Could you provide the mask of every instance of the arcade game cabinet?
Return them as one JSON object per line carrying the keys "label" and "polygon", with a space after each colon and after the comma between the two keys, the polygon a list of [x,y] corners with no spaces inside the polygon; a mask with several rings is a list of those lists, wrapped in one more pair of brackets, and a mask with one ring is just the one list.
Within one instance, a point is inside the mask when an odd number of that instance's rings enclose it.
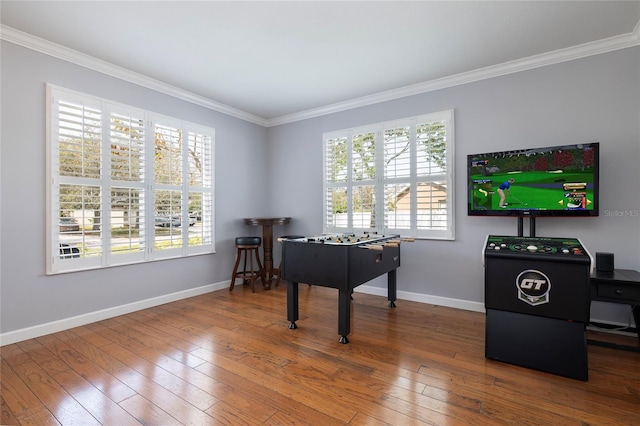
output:
{"label": "arcade game cabinet", "polygon": [[590,297],[589,280],[591,268],[591,257],[579,240],[574,238],[552,238],[495,236],[489,235],[484,246],[486,324],[485,358],[497,360],[584,381],[588,380],[586,329],[590,314]]}

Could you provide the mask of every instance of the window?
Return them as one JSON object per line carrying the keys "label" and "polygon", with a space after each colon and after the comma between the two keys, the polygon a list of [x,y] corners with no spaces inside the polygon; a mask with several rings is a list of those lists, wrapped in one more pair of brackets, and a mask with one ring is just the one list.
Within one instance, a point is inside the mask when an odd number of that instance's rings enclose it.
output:
{"label": "window", "polygon": [[48,85],[47,138],[48,174],[47,205],[47,273],[51,274],[214,252],[213,202],[214,198],[213,169],[214,130]]}
{"label": "window", "polygon": [[441,112],[323,134],[324,146],[324,222],[323,231],[327,233],[346,232],[360,233],[373,232],[421,238],[454,239],[453,212],[453,110]]}

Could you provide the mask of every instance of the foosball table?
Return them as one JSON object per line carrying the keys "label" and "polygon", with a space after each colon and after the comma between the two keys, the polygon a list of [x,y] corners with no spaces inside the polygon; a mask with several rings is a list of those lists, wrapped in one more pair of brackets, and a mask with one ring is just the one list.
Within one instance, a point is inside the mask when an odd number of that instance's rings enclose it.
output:
{"label": "foosball table", "polygon": [[297,329],[296,322],[299,318],[298,293],[298,284],[303,283],[339,289],[338,312],[338,332],[340,336],[339,342],[345,344],[349,342],[351,311],[351,297],[354,288],[386,273],[388,277],[388,295],[389,307],[395,307],[396,293],[396,270],[400,265],[400,243],[409,239],[401,239],[399,235],[390,235],[366,234],[362,235],[348,234],[335,234],[283,240],[282,278],[287,281],[287,312],[290,329]]}

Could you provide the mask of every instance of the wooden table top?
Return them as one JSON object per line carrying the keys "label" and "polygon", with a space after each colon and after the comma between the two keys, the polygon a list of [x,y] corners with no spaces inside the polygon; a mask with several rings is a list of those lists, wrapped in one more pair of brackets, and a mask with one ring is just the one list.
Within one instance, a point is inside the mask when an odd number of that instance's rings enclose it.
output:
{"label": "wooden table top", "polygon": [[289,223],[292,217],[274,217],[272,218],[245,218],[244,221],[246,224],[255,226],[260,225],[280,225]]}
{"label": "wooden table top", "polygon": [[590,277],[592,281],[601,282],[601,281],[608,282],[612,284],[618,282],[625,282],[631,284],[640,284],[640,272],[633,270],[619,269],[615,269],[611,272],[605,272],[596,270],[592,273]]}

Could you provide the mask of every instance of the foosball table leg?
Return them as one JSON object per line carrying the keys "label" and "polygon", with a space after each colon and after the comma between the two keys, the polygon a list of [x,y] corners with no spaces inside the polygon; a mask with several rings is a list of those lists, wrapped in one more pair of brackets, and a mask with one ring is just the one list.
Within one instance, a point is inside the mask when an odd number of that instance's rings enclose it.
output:
{"label": "foosball table leg", "polygon": [[388,306],[392,308],[396,306],[395,302],[397,295],[396,273],[396,269],[388,272],[388,296],[389,304]]}
{"label": "foosball table leg", "polygon": [[350,343],[347,337],[350,332],[351,308],[351,295],[352,291],[348,291],[340,289],[339,291],[338,316],[338,331],[340,336],[339,343],[343,344]]}
{"label": "foosball table leg", "polygon": [[290,322],[288,329],[296,329],[297,327],[295,323],[299,318],[299,309],[298,286],[298,282],[287,282],[287,318]]}

